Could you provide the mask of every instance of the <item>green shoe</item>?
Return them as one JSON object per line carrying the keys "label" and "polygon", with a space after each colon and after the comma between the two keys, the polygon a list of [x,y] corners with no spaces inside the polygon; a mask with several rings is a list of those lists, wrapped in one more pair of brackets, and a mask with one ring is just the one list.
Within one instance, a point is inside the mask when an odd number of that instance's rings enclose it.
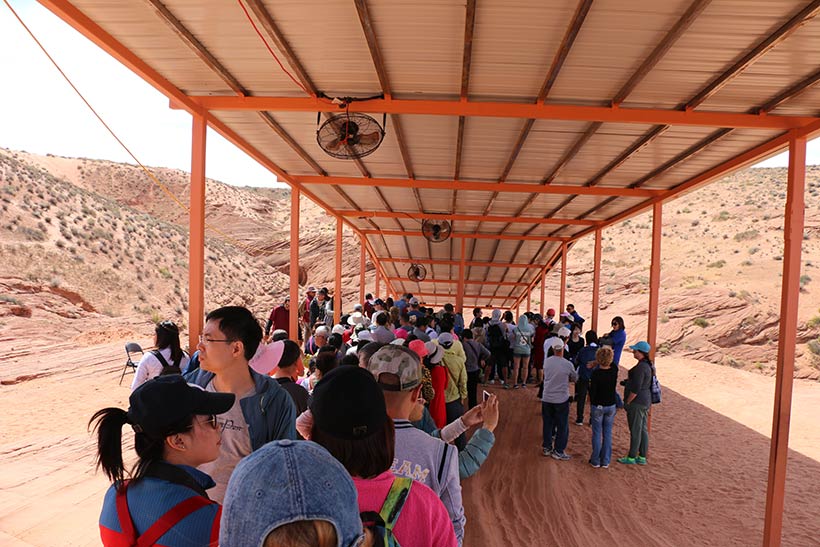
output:
{"label": "green shoe", "polygon": [[623,464],[629,465],[633,465],[637,463],[637,460],[634,458],[628,457],[618,458],[617,462]]}
{"label": "green shoe", "polygon": [[644,457],[638,456],[635,460],[635,462],[639,465],[647,465],[647,459]]}

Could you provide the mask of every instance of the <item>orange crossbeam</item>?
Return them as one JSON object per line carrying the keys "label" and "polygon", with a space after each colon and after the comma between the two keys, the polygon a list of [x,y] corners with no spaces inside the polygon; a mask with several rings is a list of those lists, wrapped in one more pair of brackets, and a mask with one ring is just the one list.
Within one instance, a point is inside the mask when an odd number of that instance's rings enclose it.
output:
{"label": "orange crossbeam", "polygon": [[[527,240],[528,241],[556,241],[560,242],[568,239],[554,236],[537,236],[509,234],[464,233],[452,233],[451,237],[455,238],[468,239],[508,240],[517,241]],[[395,236],[406,237],[424,237],[421,231],[383,230],[361,230],[361,234],[370,235]]]}
{"label": "orange crossbeam", "polygon": [[[447,293],[437,293],[425,292],[409,291],[416,297],[421,297],[450,298],[454,299],[456,295]],[[483,300],[500,300],[504,301],[512,299],[514,297],[508,296],[501,296],[483,295],[479,294],[473,295],[468,294],[463,296],[466,298],[471,298]]]}
{"label": "orange crossbeam", "polygon": [[[465,285],[476,285],[499,286],[525,286],[528,284],[524,282],[511,282],[489,281],[478,281],[464,280]],[[459,279],[436,279],[428,278],[418,283],[458,284],[459,283]],[[389,278],[390,281],[403,282],[408,282],[408,279],[400,278]]]}
{"label": "orange crossbeam", "polygon": [[375,211],[337,210],[338,214],[344,217],[352,217],[364,219],[369,218],[421,219],[438,219],[454,221],[466,221],[512,223],[544,224],[553,225],[567,225],[594,226],[598,223],[594,220],[553,218],[478,215],[462,214],[448,214],[413,212]]}
{"label": "orange crossbeam", "polygon": [[[562,104],[485,102],[453,100],[411,100],[387,98],[353,102],[349,106],[349,112],[509,118],[645,124],[656,125],[682,125],[730,128],[775,129],[783,130],[799,128],[818,120],[812,117],[787,116],[684,110],[622,108],[617,106],[589,106]],[[281,112],[343,112],[340,107],[326,100],[309,97],[304,98],[284,97],[192,96],[188,98],[208,111],[258,111]]]}
{"label": "orange crossbeam", "polygon": [[[457,260],[441,260],[425,259],[403,258],[380,258],[381,262],[407,263],[457,266],[461,263]],[[464,265],[472,267],[522,268],[532,268],[536,269],[544,267],[536,264],[513,263],[495,262],[466,261]]]}
{"label": "orange crossbeam", "polygon": [[601,186],[561,185],[544,185],[536,183],[484,182],[479,181],[383,178],[346,177],[326,176],[295,176],[294,179],[301,184],[313,184],[347,186],[361,186],[385,188],[406,188],[493,192],[503,192],[533,194],[610,196],[642,198],[654,197],[661,194],[664,190],[639,188],[620,188]]}

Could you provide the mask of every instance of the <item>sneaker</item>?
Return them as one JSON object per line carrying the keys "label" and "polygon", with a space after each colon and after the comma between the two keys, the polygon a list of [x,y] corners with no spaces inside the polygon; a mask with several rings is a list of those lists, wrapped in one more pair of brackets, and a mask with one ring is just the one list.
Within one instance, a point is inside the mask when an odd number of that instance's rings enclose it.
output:
{"label": "sneaker", "polygon": [[492,385],[496,384],[495,383],[495,381],[496,380],[493,379],[489,380],[489,384]]}
{"label": "sneaker", "polygon": [[510,389],[510,385],[505,383],[502,384],[504,389]]}
{"label": "sneaker", "polygon": [[521,385],[520,383],[520,388],[526,388],[526,386],[523,382]]}
{"label": "sneaker", "polygon": [[591,462],[589,462],[592,467],[595,468],[599,468],[601,467],[600,464],[595,463]]}
{"label": "sneaker", "polygon": [[563,452],[561,452],[553,451],[551,455],[553,459],[564,461],[570,460],[571,456]]}
{"label": "sneaker", "polygon": [[623,464],[629,465],[633,465],[637,463],[636,459],[634,458],[628,457],[618,458],[617,462]]}
{"label": "sneaker", "polygon": [[519,385],[518,384],[514,384],[516,385],[513,385],[513,389],[519,389]]}
{"label": "sneaker", "polygon": [[574,422],[576,426],[584,426],[583,421],[577,421],[575,422]]}
{"label": "sneaker", "polygon": [[638,465],[647,465],[647,459],[644,457],[638,456],[635,460]]}
{"label": "sneaker", "polygon": [[605,464],[601,466],[603,469],[607,469],[609,468],[609,464]]}
{"label": "sneaker", "polygon": [[553,450],[549,448],[543,448],[542,451],[543,456],[548,457],[552,455],[553,454]]}

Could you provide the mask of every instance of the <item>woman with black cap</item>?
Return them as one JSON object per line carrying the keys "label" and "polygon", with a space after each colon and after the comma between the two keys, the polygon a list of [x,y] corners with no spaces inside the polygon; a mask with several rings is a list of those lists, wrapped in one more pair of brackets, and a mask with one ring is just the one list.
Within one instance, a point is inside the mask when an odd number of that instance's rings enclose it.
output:
{"label": "woman with black cap", "polygon": [[393,535],[398,543],[404,547],[420,547],[425,546],[456,547],[458,543],[448,512],[438,495],[423,483],[394,475],[391,471],[395,455],[395,431],[393,421],[388,414],[382,389],[370,371],[356,367],[342,367],[331,371],[316,385],[311,406],[314,421],[312,429],[311,440],[325,447],[350,473],[358,493],[358,502],[363,521],[378,531],[388,531],[387,536]]}
{"label": "woman with black cap", "polygon": [[[233,406],[235,395],[228,393],[211,393],[189,384],[180,375],[169,375],[150,380],[136,389],[130,396],[128,411],[118,408],[105,408],[95,413],[90,421],[97,433],[97,464],[113,483],[106,493],[99,523],[102,542],[104,546],[147,545],[159,544],[168,547],[217,545],[219,531],[220,505],[207,498],[206,489],[214,486],[213,480],[195,467],[216,459],[220,452],[221,434],[217,427],[216,415],[227,412]],[[135,433],[134,444],[138,459],[130,473],[126,473],[122,451],[122,426],[130,424]]]}

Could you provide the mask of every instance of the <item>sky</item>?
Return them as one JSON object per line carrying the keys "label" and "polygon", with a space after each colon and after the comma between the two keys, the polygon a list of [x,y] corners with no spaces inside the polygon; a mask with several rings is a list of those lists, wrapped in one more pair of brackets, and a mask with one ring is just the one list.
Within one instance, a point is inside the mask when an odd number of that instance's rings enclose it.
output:
{"label": "sky", "polygon": [[[11,5],[77,87],[140,161],[145,165],[190,170],[191,116],[183,111],[171,110],[167,98],[33,0],[10,0]],[[19,23],[5,4],[0,2],[0,74],[4,75],[0,88],[0,147],[43,154],[98,159],[130,163],[134,162],[86,107]],[[276,177],[210,129],[207,138],[206,176],[232,185],[281,186]],[[820,164],[820,138],[809,143],[807,159],[809,164]],[[758,165],[768,167],[787,166],[787,154],[783,153]]]}

